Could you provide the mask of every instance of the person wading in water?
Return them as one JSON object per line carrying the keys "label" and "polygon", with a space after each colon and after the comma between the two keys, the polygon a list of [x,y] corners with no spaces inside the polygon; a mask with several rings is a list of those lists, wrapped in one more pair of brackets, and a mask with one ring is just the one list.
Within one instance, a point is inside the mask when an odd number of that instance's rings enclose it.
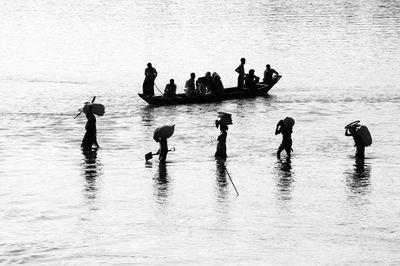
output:
{"label": "person wading in water", "polygon": [[85,113],[87,120],[87,122],[85,128],[86,131],[84,137],[82,141],[81,146],[83,149],[92,149],[92,146],[95,145],[97,149],[99,146],[97,142],[97,137],[96,120],[95,116],[92,111],[92,106],[89,106],[89,111]]}
{"label": "person wading in water", "polygon": [[275,135],[282,134],[282,142],[279,147],[277,153],[277,158],[280,158],[280,155],[283,150],[285,150],[288,158],[290,158],[292,149],[292,141],[291,136],[295,122],[293,118],[289,117],[287,117],[284,119],[279,121],[276,126]]}

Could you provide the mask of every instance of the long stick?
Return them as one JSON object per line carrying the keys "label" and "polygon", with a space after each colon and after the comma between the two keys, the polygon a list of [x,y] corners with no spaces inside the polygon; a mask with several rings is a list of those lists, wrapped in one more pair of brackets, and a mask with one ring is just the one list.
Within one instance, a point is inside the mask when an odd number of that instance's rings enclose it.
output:
{"label": "long stick", "polygon": [[[75,119],[84,111],[80,111],[74,118]],[[97,96],[94,96],[91,102],[92,103],[95,101],[96,97]]]}
{"label": "long stick", "polygon": [[164,94],[162,92],[154,82],[154,84],[155,86],[160,93],[164,96]]}
{"label": "long stick", "polygon": [[233,182],[229,173],[225,166],[224,165],[225,170],[228,175],[229,178],[237,194],[238,196],[239,194],[237,190],[236,187]]}

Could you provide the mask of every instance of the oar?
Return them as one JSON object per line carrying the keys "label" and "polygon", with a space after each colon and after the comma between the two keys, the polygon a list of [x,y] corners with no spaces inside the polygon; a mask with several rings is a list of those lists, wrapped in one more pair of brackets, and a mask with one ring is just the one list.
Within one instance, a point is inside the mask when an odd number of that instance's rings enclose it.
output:
{"label": "oar", "polygon": [[[75,119],[84,111],[82,110],[73,118]],[[95,101],[96,97],[97,96],[94,96],[91,102],[92,103]]]}
{"label": "oar", "polygon": [[226,173],[227,173],[230,180],[237,194],[238,197],[239,194],[234,184],[228,171],[226,167],[224,166]]}

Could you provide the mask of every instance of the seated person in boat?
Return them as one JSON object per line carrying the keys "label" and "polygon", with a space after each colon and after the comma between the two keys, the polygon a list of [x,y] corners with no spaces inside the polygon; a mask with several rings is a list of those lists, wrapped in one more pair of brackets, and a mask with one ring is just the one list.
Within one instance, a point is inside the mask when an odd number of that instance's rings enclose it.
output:
{"label": "seated person in boat", "polygon": [[213,75],[213,82],[215,90],[215,94],[219,96],[223,94],[224,92],[224,87],[220,77],[218,73],[214,72]]}
{"label": "seated person in boat", "polygon": [[191,97],[193,93],[194,93],[196,88],[195,87],[195,73],[191,73],[190,75],[190,79],[186,81],[185,86],[185,92],[187,97]]}
{"label": "seated person in boat", "polygon": [[257,83],[259,82],[259,77],[254,74],[255,73],[254,69],[250,69],[248,74],[245,77],[245,86],[249,92],[253,92],[255,91],[257,87]]}
{"label": "seated person in boat", "polygon": [[[264,74],[263,83],[268,84],[274,83],[276,81],[276,77],[279,76],[279,73],[275,70],[271,68],[269,64],[266,65],[266,71],[265,69]],[[274,79],[274,74],[276,75]]]}
{"label": "seated person in boat", "polygon": [[176,95],[176,84],[174,83],[174,79],[170,79],[170,83],[166,84],[166,86],[164,92],[164,97],[175,97]]}
{"label": "seated person in boat", "polygon": [[197,93],[202,94],[200,95],[205,95],[207,91],[207,89],[209,89],[212,82],[211,72],[206,72],[205,76],[198,78],[197,83],[196,81],[197,89]]}

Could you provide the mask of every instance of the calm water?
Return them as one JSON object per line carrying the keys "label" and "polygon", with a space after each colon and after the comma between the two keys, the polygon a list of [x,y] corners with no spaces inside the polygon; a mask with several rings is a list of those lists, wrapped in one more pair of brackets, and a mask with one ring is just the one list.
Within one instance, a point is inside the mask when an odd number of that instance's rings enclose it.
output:
{"label": "calm water", "polygon": [[[400,108],[400,4],[396,1],[199,1],[66,1],[4,1],[0,3],[0,93],[2,101],[0,110],[0,264],[126,264],[150,265],[203,264],[293,265],[302,264],[399,264],[400,228],[399,112]],[[174,78],[180,90],[191,72],[218,71],[226,87],[236,83],[235,69],[243,56],[247,58],[246,69],[254,68],[259,76],[268,62],[284,76],[267,98],[232,101],[216,104],[153,108],[146,105],[136,94],[141,91],[145,64],[151,61],[160,74],[155,83],[162,89],[170,78]],[[78,108],[95,95],[106,107],[106,115],[97,119],[99,145],[103,147],[96,153],[83,154],[79,146],[84,133],[85,117],[73,118]],[[213,125],[218,110],[233,113],[233,123],[228,132],[228,159],[225,165],[241,194],[237,197],[222,165],[214,160],[215,143],[211,139],[220,133]],[[146,164],[143,155],[158,148],[152,137],[154,128],[167,122],[176,123],[176,132],[169,142],[177,151],[169,154],[166,166],[160,166],[156,160]],[[344,136],[343,125],[357,119],[368,125],[373,137],[373,145],[366,149],[367,159],[362,163],[355,163],[353,139]],[[290,115],[296,120],[293,136],[293,157],[291,162],[276,160],[275,152],[281,140],[274,132],[276,121]]]}

